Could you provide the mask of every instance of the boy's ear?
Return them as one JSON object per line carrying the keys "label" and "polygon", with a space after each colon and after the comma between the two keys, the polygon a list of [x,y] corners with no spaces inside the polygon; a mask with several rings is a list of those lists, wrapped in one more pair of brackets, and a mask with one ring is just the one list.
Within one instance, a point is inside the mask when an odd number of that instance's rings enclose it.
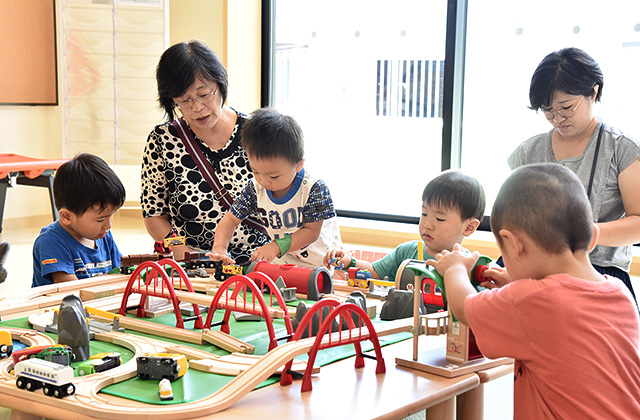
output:
{"label": "boy's ear", "polygon": [[71,223],[73,217],[73,213],[67,209],[66,208],[63,208],[59,209],[59,220],[63,225],[67,225]]}
{"label": "boy's ear", "polygon": [[597,223],[593,223],[593,228],[594,230],[593,235],[588,251],[589,252],[593,251],[593,250],[597,244],[599,237],[600,233],[600,229],[598,224]]}
{"label": "boy's ear", "polygon": [[305,160],[304,157],[299,163],[297,166],[296,171],[297,172],[298,172],[303,169],[304,164]]}
{"label": "boy's ear", "polygon": [[465,237],[470,235],[476,231],[480,224],[480,222],[478,219],[472,218],[466,224],[463,234]]}
{"label": "boy's ear", "polygon": [[523,242],[519,236],[518,233],[507,229],[502,229],[498,232],[502,239],[502,247],[509,250],[513,256],[518,257],[525,251],[525,247]]}

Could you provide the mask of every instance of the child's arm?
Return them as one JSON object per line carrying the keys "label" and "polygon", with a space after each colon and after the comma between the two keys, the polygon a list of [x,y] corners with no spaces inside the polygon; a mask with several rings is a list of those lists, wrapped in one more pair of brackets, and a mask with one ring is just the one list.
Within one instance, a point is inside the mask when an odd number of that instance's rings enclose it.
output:
{"label": "child's arm", "polygon": [[470,255],[464,253],[465,251],[460,244],[455,244],[450,252],[445,250],[435,256],[436,260],[426,260],[427,264],[435,267],[439,274],[444,278],[447,300],[451,310],[457,319],[467,326],[468,323],[464,309],[464,302],[467,296],[476,294],[476,290],[473,287],[470,280],[470,274],[479,256],[478,252],[475,252]]}
{"label": "child's arm", "polygon": [[[344,251],[340,249],[335,249],[328,252],[325,256],[323,261],[326,267],[331,269],[331,265],[341,270],[347,270],[350,265],[352,260],[352,256]],[[368,270],[371,274],[373,278],[380,279],[380,277],[373,267],[372,263],[368,261],[362,260],[356,260],[355,267],[359,269]],[[340,264],[336,265],[336,261],[341,261],[341,266]]]}
{"label": "child's arm", "polygon": [[236,263],[228,254],[227,251],[229,243],[237,226],[241,223],[240,219],[234,215],[233,215],[231,211],[227,211],[216,227],[214,242],[211,253],[205,254],[214,261],[222,261],[224,265]]}
{"label": "child's arm", "polygon": [[512,281],[511,280],[506,268],[496,265],[483,272],[483,277],[487,279],[487,280],[480,283],[480,286],[487,288],[494,288],[501,287]]}
{"label": "child's arm", "polygon": [[64,271],[58,271],[50,274],[51,279],[54,283],[58,283],[76,280],[78,280],[75,274],[63,272]]}
{"label": "child's arm", "polygon": [[251,257],[251,261],[262,260],[267,262],[271,262],[275,258],[283,255],[290,251],[297,251],[311,244],[317,240],[322,229],[323,219],[315,222],[306,223],[297,231],[291,234],[290,235],[291,242],[288,248],[283,254],[278,241],[281,239],[273,240],[272,242],[257,249]]}

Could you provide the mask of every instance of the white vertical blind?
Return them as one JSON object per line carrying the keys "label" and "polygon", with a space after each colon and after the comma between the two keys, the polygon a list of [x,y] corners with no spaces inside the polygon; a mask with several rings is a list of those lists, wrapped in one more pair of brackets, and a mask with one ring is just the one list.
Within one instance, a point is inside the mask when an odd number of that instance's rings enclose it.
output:
{"label": "white vertical blind", "polygon": [[143,148],[149,131],[164,118],[157,104],[157,90],[155,80],[155,67],[160,56],[168,45],[168,0],[62,0],[61,4],[63,75],[64,155],[70,157],[79,152],[89,152],[100,156],[111,164],[124,165],[140,165]]}

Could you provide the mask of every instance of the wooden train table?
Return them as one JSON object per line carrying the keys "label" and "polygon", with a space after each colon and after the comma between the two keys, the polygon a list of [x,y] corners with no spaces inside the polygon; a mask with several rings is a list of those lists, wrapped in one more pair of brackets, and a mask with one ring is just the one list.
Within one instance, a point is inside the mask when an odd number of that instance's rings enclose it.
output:
{"label": "wooden train table", "polygon": [[54,221],[58,219],[58,212],[54,202],[53,191],[53,187],[54,171],[69,159],[40,159],[28,157],[16,154],[4,153],[0,155],[0,232],[2,232],[2,223],[6,199],[7,188],[22,185],[34,186],[48,188],[52,214]]}
{"label": "wooden train table", "polygon": [[[265,380],[273,379],[273,374],[289,360],[308,352],[314,337],[297,341],[281,342],[240,373],[227,379],[227,384],[205,396],[170,404],[146,402],[106,391],[114,385],[137,380],[132,389],[147,385],[136,376],[134,356],[124,357],[122,365],[111,370],[74,379],[76,393],[61,399],[45,396],[39,391],[31,392],[17,388],[9,371],[11,362],[0,361],[0,405],[12,409],[14,418],[90,419],[95,418],[152,418],[156,420],[182,418],[243,418],[267,415],[280,418],[399,418],[427,408],[430,418],[453,419],[456,396],[480,386],[480,379],[475,373],[449,378],[405,368],[394,363],[395,357],[411,352],[411,340],[397,342],[382,347],[382,355],[386,362],[386,372],[376,374],[375,362],[368,360],[363,368],[355,369],[353,353],[338,361],[324,365],[312,378],[313,390],[301,393],[301,380],[295,380],[288,387],[275,384],[261,386]],[[37,288],[0,301],[0,311],[3,321],[0,326],[16,327],[24,318],[6,321],[10,317],[43,312],[47,308],[56,308],[61,297],[73,292],[88,299],[92,285],[104,296],[105,277]],[[100,333],[100,342],[124,347],[134,355],[144,352],[183,352],[190,360],[199,358],[214,357],[206,347],[194,348],[188,343],[177,343],[163,335],[145,334],[132,335],[127,332]],[[122,276],[113,280],[114,295],[84,302],[86,306],[113,306],[109,299],[121,300],[117,293],[123,289]],[[174,383],[174,393],[214,384],[214,374],[197,372],[204,375],[212,375],[199,385],[185,382],[183,377]],[[410,321],[381,324],[379,335],[383,335],[383,327],[389,332],[408,331]],[[444,347],[443,337],[420,337],[426,347]],[[257,329],[252,335],[266,337],[264,322],[254,322]],[[338,331],[323,337],[336,339]],[[155,381],[154,396],[157,400],[157,381]],[[372,354],[366,347],[364,353]]]}

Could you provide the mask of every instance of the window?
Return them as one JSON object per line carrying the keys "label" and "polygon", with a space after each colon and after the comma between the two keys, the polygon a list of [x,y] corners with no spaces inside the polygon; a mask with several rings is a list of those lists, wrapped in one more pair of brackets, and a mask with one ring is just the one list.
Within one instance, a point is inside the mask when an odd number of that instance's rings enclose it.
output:
{"label": "window", "polygon": [[305,134],[306,168],[329,185],[336,208],[341,210],[415,217],[419,215],[422,191],[429,180],[441,171],[443,82],[447,1],[400,0],[396,1],[275,0],[275,73],[273,79],[274,108],[294,117],[301,125]]}
{"label": "window", "polygon": [[[275,97],[272,105],[296,118],[305,130],[307,166],[330,185],[336,208],[348,211],[417,216],[420,194],[426,183],[442,169],[441,158],[443,147],[450,148],[454,168],[459,156],[461,169],[481,180],[487,194],[487,215],[501,184],[510,172],[506,159],[519,143],[551,128],[545,118],[528,109],[528,89],[532,72],[547,53],[569,46],[582,48],[599,62],[604,74],[603,102],[597,107],[598,117],[633,137],[640,138],[640,125],[635,104],[640,92],[636,71],[640,63],[640,2],[628,0],[569,0],[561,2],[543,0],[514,7],[510,0],[459,1],[317,1],[273,0],[275,4],[275,71],[272,86]],[[456,44],[456,65],[463,69],[463,74],[453,87],[460,99],[460,106],[452,112],[461,122],[444,123],[442,117],[443,102],[454,95],[442,86],[446,43]],[[462,22],[455,32],[459,39],[447,38],[447,6],[456,6]],[[443,138],[443,129],[451,131],[453,139]]]}
{"label": "window", "polygon": [[640,120],[637,116],[637,99],[640,93],[637,71],[640,66],[640,2],[619,0],[603,2],[596,0],[578,0],[564,1],[542,0],[514,7],[511,0],[469,1],[467,23],[462,144],[462,168],[478,178],[484,185],[489,200],[487,214],[502,182],[510,172],[506,159],[518,145],[531,136],[548,131],[552,128],[543,115],[530,110],[528,93],[531,77],[538,64],[548,53],[567,47],[577,47],[583,49],[599,63],[604,75],[602,103],[595,108],[599,117],[632,137],[640,138]]}

